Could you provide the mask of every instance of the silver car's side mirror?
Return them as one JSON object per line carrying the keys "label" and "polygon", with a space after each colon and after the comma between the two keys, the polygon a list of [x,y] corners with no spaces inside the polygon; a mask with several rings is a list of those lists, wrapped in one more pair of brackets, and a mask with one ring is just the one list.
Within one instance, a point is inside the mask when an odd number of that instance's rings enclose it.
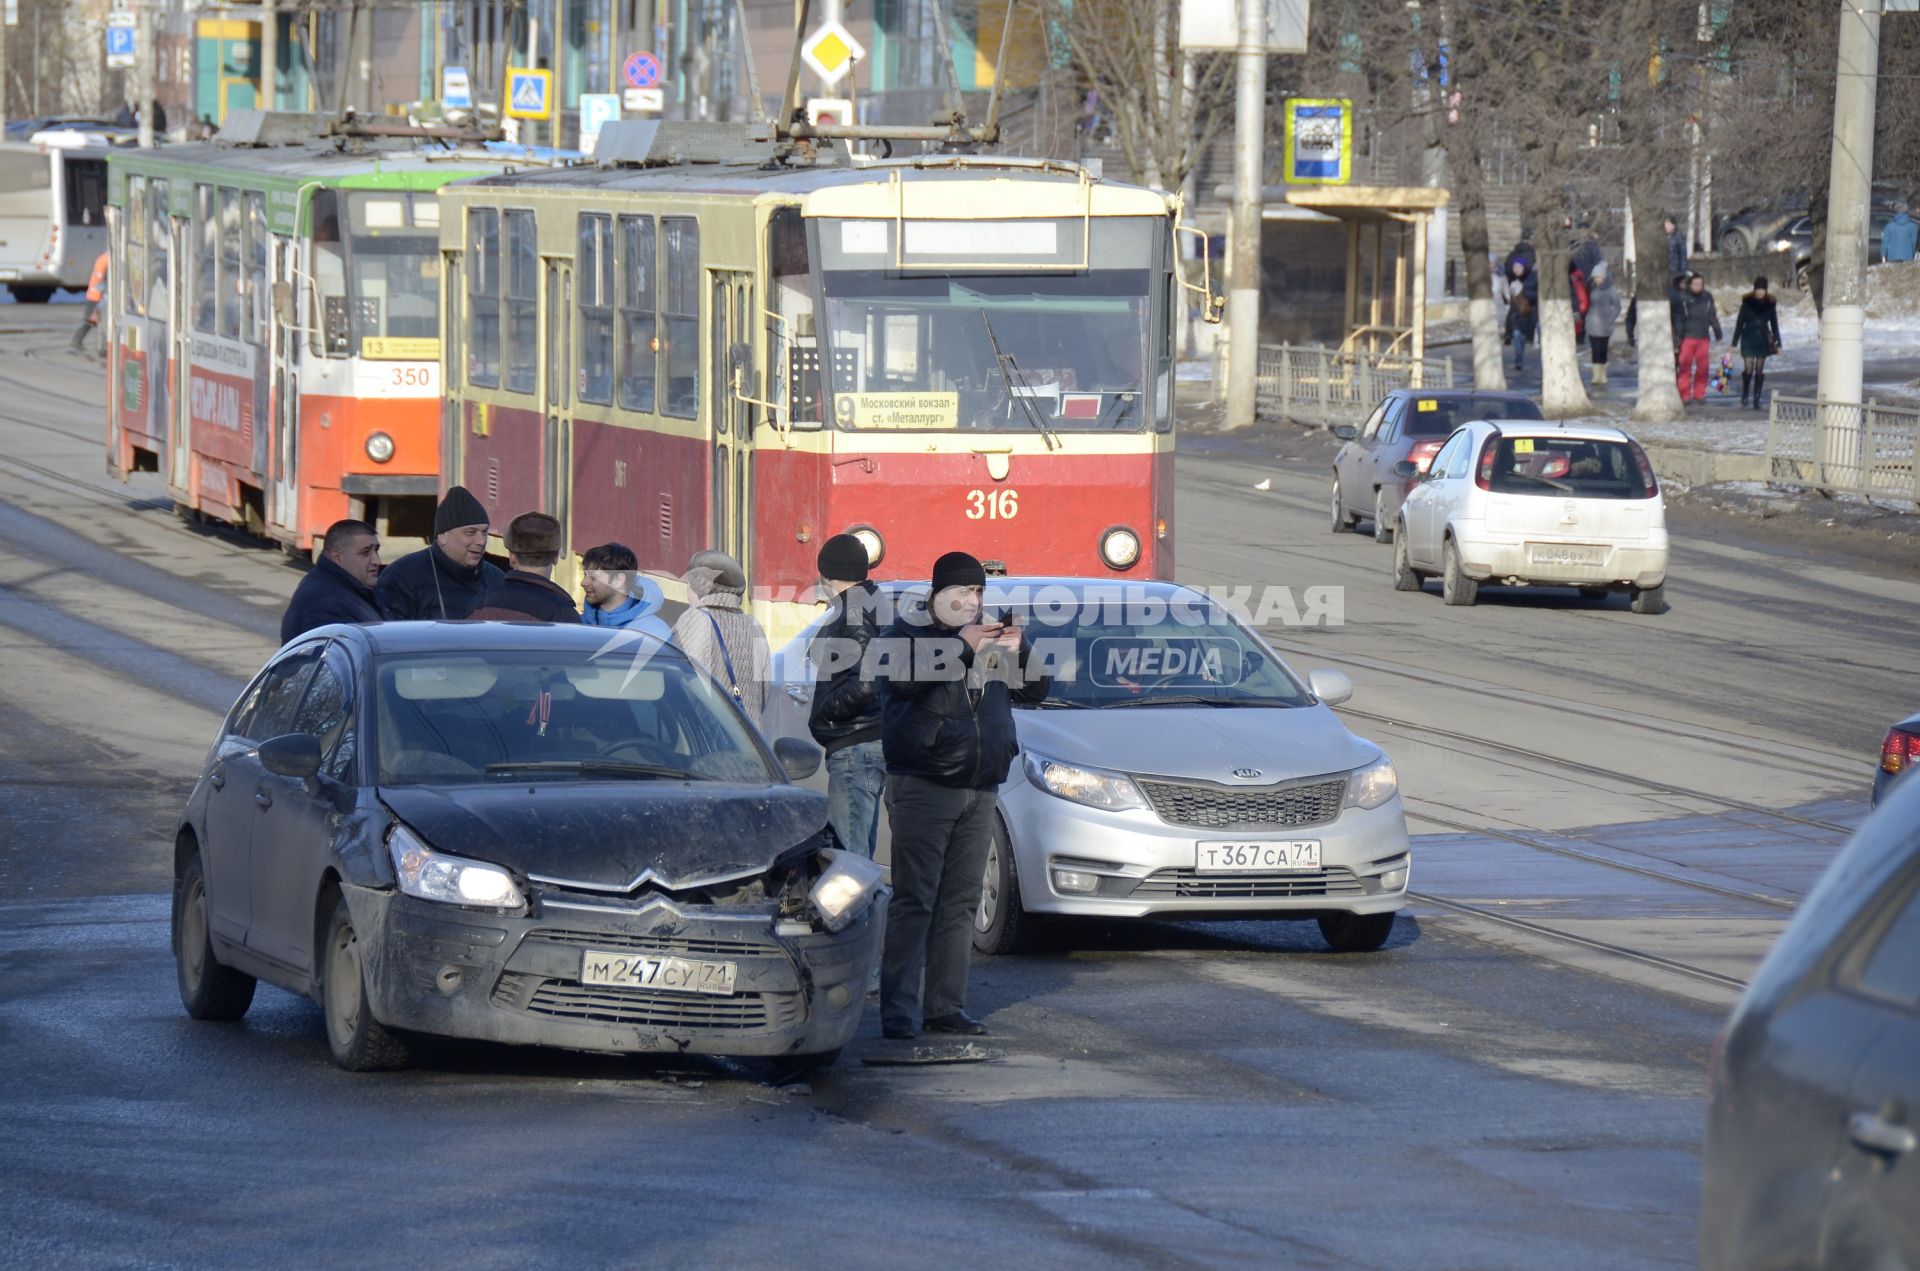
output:
{"label": "silver car's side mirror", "polygon": [[1309,673],[1309,688],[1322,704],[1332,707],[1346,702],[1353,696],[1353,684],[1346,674],[1337,670],[1319,669]]}
{"label": "silver car's side mirror", "polygon": [[1352,425],[1339,425],[1332,428],[1332,433],[1335,438],[1345,441],[1354,440],[1358,434],[1357,428]]}
{"label": "silver car's side mirror", "polygon": [[1402,460],[1395,463],[1392,470],[1395,476],[1415,482],[1419,481],[1422,476],[1417,464],[1411,460]]}

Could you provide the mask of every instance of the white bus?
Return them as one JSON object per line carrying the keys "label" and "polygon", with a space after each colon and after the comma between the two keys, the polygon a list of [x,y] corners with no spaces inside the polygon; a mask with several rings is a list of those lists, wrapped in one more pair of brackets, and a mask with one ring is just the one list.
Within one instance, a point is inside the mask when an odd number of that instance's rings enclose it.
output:
{"label": "white bus", "polygon": [[35,133],[27,142],[0,142],[0,283],[5,283],[17,302],[46,303],[58,288],[85,288],[94,262],[108,244],[105,216],[107,180],[106,155],[109,149],[130,139],[108,132],[55,129]]}

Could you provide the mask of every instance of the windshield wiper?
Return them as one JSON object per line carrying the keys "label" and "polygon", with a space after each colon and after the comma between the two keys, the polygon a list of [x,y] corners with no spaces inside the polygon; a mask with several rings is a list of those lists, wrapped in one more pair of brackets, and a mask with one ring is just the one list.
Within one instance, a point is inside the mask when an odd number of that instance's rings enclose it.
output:
{"label": "windshield wiper", "polygon": [[703,774],[669,766],[595,759],[583,760],[539,760],[498,762],[487,765],[485,771],[490,774],[528,772],[562,772],[601,776],[658,777],[680,780],[713,780]]}
{"label": "windshield wiper", "polygon": [[1002,350],[987,312],[983,307],[981,315],[997,366],[1008,390],[1011,399],[1023,406],[1026,414],[1032,424],[1043,436],[1050,451],[1058,447],[1059,442],[1034,405],[1032,394],[1022,394],[1016,387],[1013,372],[1019,369],[1013,357]]}
{"label": "windshield wiper", "polygon": [[1183,705],[1233,706],[1248,704],[1258,704],[1256,699],[1210,697],[1197,695],[1163,695],[1159,696],[1144,696],[1105,703],[1099,709],[1125,708],[1142,706]]}
{"label": "windshield wiper", "polygon": [[1037,703],[1017,703],[1014,709],[1088,709],[1084,703],[1058,699],[1049,698]]}

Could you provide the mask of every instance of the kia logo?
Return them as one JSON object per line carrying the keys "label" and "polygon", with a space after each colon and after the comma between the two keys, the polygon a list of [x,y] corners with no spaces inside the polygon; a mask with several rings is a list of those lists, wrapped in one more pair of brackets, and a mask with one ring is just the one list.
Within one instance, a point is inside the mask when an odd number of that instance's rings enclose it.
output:
{"label": "kia logo", "polygon": [[1238,768],[1233,771],[1232,775],[1237,778],[1244,779],[1253,779],[1262,776],[1261,770],[1253,768]]}

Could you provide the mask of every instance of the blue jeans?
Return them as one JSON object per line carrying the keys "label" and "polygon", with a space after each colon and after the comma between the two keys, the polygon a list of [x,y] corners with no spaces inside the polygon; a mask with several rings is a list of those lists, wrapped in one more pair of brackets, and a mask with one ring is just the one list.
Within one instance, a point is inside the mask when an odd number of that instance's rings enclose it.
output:
{"label": "blue jeans", "polygon": [[877,740],[843,747],[829,755],[826,762],[829,785],[829,821],[845,848],[872,859],[876,851],[880,801],[885,784],[885,766],[881,742]]}
{"label": "blue jeans", "polygon": [[1511,341],[1514,351],[1514,366],[1516,370],[1523,369],[1528,339],[1526,331],[1516,328],[1511,333]]}

